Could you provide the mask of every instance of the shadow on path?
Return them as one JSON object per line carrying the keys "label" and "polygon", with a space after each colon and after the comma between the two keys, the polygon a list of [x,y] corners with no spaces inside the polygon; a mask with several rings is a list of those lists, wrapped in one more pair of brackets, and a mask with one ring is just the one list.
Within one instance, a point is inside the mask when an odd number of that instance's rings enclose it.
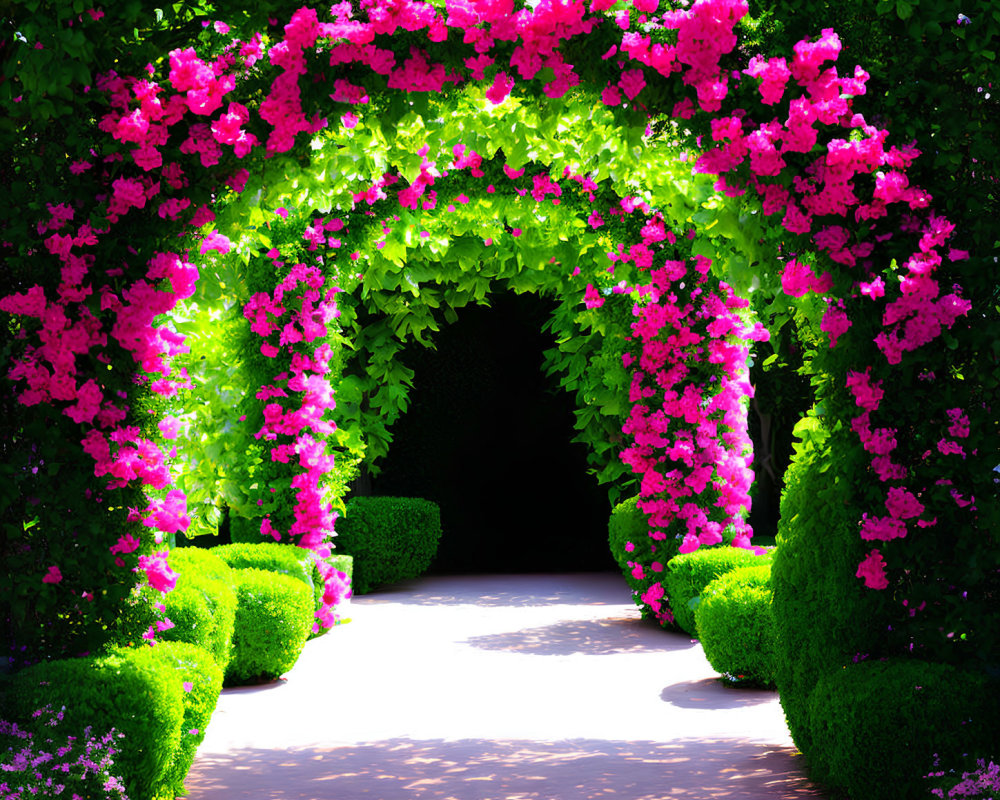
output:
{"label": "shadow on path", "polygon": [[716,677],[671,684],[662,691],[660,696],[663,701],[672,705],[685,708],[718,710],[739,708],[772,702],[776,696],[776,691],[760,688],[726,686],[721,679]]}
{"label": "shadow on path", "polygon": [[472,637],[463,643],[488,651],[504,651],[528,655],[613,655],[627,653],[665,653],[697,646],[697,642],[686,636],[674,636],[656,629],[645,621],[632,617],[610,617],[601,619],[563,621],[548,625],[509,632]]}
{"label": "shadow on path", "polygon": [[269,798],[275,800],[597,800],[607,798],[622,800],[810,800],[824,797],[801,779],[800,757],[792,749],[741,739],[681,739],[666,743],[609,741],[581,739],[556,742],[476,739],[424,741],[400,738],[370,743],[294,750],[246,750],[200,757],[187,780],[192,800],[229,800],[239,798]]}

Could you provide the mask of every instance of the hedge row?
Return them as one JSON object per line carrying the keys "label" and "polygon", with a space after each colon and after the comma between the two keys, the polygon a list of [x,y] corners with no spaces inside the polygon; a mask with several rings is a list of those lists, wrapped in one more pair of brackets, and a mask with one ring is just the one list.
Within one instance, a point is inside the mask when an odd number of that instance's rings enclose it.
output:
{"label": "hedge row", "polygon": [[338,552],[349,554],[353,559],[352,589],[355,593],[364,594],[379,586],[415,578],[427,571],[436,553],[441,534],[440,509],[436,503],[418,498],[362,496],[347,500],[345,516],[338,520],[336,544]]}
{"label": "hedge row", "polygon": [[[86,726],[101,734],[113,728],[124,735],[114,766],[132,800],[170,800],[184,792],[183,784],[223,686],[262,682],[279,676],[293,668],[310,634],[322,591],[316,595],[315,566],[308,552],[286,544],[260,543],[227,545],[208,549],[188,547],[171,550],[167,563],[179,576],[174,590],[162,597],[163,614],[156,614],[150,594],[138,596],[115,633],[116,642],[104,653],[81,658],[43,662],[18,672],[2,684],[0,718],[30,727],[33,712],[47,705],[66,709],[62,725],[70,735],[82,736]],[[164,617],[173,625],[157,633],[155,647],[143,646],[141,632]],[[350,557],[340,555],[334,563],[350,571]]]}

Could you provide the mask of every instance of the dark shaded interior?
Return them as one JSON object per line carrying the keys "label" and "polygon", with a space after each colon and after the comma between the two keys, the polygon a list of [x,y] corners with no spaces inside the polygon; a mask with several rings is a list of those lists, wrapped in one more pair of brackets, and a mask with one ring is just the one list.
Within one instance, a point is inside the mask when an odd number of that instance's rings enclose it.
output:
{"label": "dark shaded interior", "polygon": [[410,409],[393,427],[393,442],[379,474],[371,479],[371,494],[424,497],[440,504],[443,534],[432,574],[466,573],[600,571],[617,569],[607,547],[607,525],[610,509],[607,493],[587,471],[586,446],[572,442],[575,400],[542,373],[543,351],[554,345],[554,336],[541,332],[555,301],[535,295],[504,293],[490,297],[491,307],[467,306],[458,312],[458,320],[435,335],[435,351],[413,343],[403,354],[403,362],[415,370]]}

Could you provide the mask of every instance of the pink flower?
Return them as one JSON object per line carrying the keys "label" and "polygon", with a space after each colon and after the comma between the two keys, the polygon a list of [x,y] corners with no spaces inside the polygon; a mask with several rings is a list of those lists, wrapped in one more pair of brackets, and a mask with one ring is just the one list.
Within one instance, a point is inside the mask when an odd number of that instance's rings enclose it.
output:
{"label": "pink flower", "polygon": [[885,563],[878,549],[873,549],[859,565],[856,573],[856,577],[864,579],[866,587],[873,589],[880,590],[887,588],[889,584],[886,576]]}
{"label": "pink flower", "polygon": [[200,247],[199,252],[203,255],[212,250],[214,250],[222,254],[228,253],[231,248],[231,242],[225,235],[221,234],[216,231],[212,231],[204,237]]}
{"label": "pink flower", "polygon": [[781,277],[782,288],[785,294],[795,297],[800,297],[811,291],[819,293],[827,292],[834,286],[830,272],[824,273],[822,277],[818,277],[814,274],[810,265],[791,259],[786,265]]}
{"label": "pink flower", "polygon": [[604,304],[605,300],[598,291],[592,284],[588,284],[586,288],[584,297],[586,308],[590,309],[599,308]]}
{"label": "pink flower", "polygon": [[130,534],[124,534],[119,539],[117,543],[109,548],[110,552],[114,554],[120,553],[125,554],[133,552],[140,546],[140,540],[136,537]]}
{"label": "pink flower", "polygon": [[158,422],[158,427],[162,435],[165,439],[172,440],[177,436],[182,423],[177,417],[167,416]]}
{"label": "pink flower", "polygon": [[507,73],[501,71],[495,76],[492,84],[486,92],[486,97],[494,106],[502,103],[511,92],[514,85],[514,79],[510,77]]}
{"label": "pink flower", "polygon": [[840,308],[830,304],[821,321],[820,329],[828,334],[831,349],[835,347],[838,339],[842,335],[852,326],[852,324],[846,313]]}
{"label": "pink flower", "polygon": [[144,572],[150,585],[157,591],[168,592],[173,589],[179,575],[171,569],[167,562],[168,551],[163,551],[152,555],[139,557],[139,569]]}
{"label": "pink flower", "polygon": [[892,487],[888,493],[888,498],[885,504],[892,517],[901,520],[916,517],[923,513],[925,508],[912,493],[902,488]]}
{"label": "pink flower", "polygon": [[62,581],[63,577],[58,566],[50,566],[48,572],[42,579],[42,583],[56,584]]}

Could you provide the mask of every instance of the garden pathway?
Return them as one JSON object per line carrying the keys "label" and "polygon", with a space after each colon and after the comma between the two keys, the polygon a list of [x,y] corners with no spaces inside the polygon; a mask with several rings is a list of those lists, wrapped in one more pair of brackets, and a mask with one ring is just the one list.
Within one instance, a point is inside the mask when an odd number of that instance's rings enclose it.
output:
{"label": "garden pathway", "polygon": [[775,692],[721,687],[696,642],[641,621],[620,576],[609,574],[425,578],[353,600],[348,612],[353,621],[310,643],[286,680],[265,686],[225,689],[187,782],[191,800],[357,800],[598,800],[794,800],[824,797],[805,782]]}

